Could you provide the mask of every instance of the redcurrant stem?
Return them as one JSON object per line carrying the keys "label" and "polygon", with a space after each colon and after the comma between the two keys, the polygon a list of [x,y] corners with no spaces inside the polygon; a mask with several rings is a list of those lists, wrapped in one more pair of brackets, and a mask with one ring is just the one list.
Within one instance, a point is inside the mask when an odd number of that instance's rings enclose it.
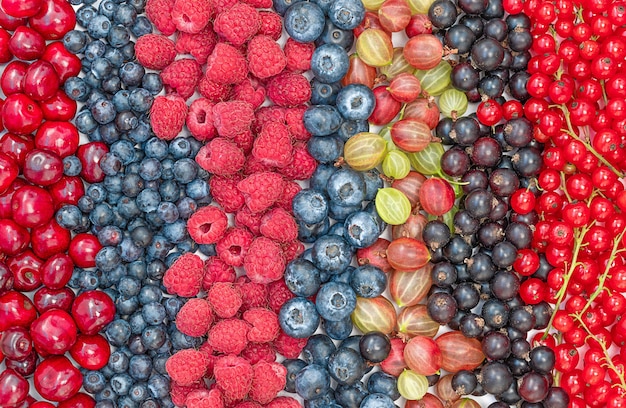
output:
{"label": "redcurrant stem", "polygon": [[605,105],[607,104],[608,100],[608,99],[605,87],[605,80],[603,79],[601,79],[600,82],[601,87],[604,101]]}
{"label": "redcurrant stem", "polygon": [[560,173],[561,183],[561,189],[566,197],[569,203],[573,202],[572,201],[571,197],[568,192],[566,186],[565,178],[565,174],[561,171]]}

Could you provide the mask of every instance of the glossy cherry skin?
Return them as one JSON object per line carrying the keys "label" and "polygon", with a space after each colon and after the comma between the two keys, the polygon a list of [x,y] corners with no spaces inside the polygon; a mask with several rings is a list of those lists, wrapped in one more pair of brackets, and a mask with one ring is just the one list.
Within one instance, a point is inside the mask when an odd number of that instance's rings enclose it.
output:
{"label": "glossy cherry skin", "polygon": [[9,156],[16,161],[19,167],[23,167],[25,160],[26,154],[32,150],[35,146],[33,138],[28,135],[19,135],[12,133],[6,133],[0,137],[0,152],[7,154]]}
{"label": "glossy cherry skin", "polygon": [[0,4],[3,10],[9,15],[16,18],[25,18],[33,16],[39,11],[42,5],[42,0],[2,0]]}
{"label": "glossy cherry skin", "polygon": [[30,299],[21,293],[16,291],[10,291],[0,296],[0,331],[5,331],[7,328],[16,326],[27,327],[37,318],[37,311]]}
{"label": "glossy cherry skin", "polygon": [[12,214],[12,208],[11,203],[12,197],[15,191],[21,187],[30,184],[21,178],[17,178],[11,185],[4,193],[0,193],[0,219],[7,218],[11,218]]}
{"label": "glossy cherry skin", "polygon": [[[11,271],[4,263],[0,262],[0,295],[1,295],[9,291],[13,288],[14,277]],[[1,357],[0,360],[1,362]]]}
{"label": "glossy cherry skin", "polygon": [[11,258],[7,261],[7,265],[13,274],[14,278],[14,289],[24,292],[28,292],[36,289],[41,286],[41,268],[44,262],[29,249],[28,249]]}
{"label": "glossy cherry skin", "polygon": [[70,288],[52,289],[46,287],[42,287],[37,290],[33,296],[33,301],[35,306],[40,314],[53,309],[59,309],[70,312],[72,303],[75,298],[75,294]]}
{"label": "glossy cherry skin", "polygon": [[15,222],[25,227],[30,228],[38,227],[49,221],[54,215],[54,205],[52,197],[48,191],[40,187],[27,185],[20,188],[13,194],[12,201],[12,217]]}
{"label": "glossy cherry skin", "polygon": [[54,408],[56,407],[52,404],[48,402],[42,401],[37,401],[30,405],[29,408]]}
{"label": "glossy cherry skin", "polygon": [[75,361],[82,367],[89,370],[98,370],[107,365],[111,353],[110,346],[106,338],[99,334],[91,335],[86,335],[80,334],[70,350],[70,354]]}
{"label": "glossy cherry skin", "polygon": [[61,158],[56,154],[50,151],[39,149],[34,149],[26,155],[25,162],[23,170],[23,174],[26,179],[31,182],[43,186],[47,186],[58,182],[63,176],[63,163]]}
{"label": "glossy cherry skin", "polygon": [[2,108],[2,118],[5,128],[10,132],[24,135],[33,133],[41,124],[43,120],[43,113],[35,101],[23,93],[15,93],[7,97]]}
{"label": "glossy cherry skin", "polygon": [[23,61],[15,60],[6,65],[4,71],[0,77],[0,87],[5,94],[8,95],[15,93],[23,92],[24,82],[24,77],[29,66],[29,64]]}
{"label": "glossy cherry skin", "polygon": [[60,82],[58,74],[50,62],[43,60],[38,60],[30,65],[26,72],[23,85],[24,93],[36,101],[42,101],[52,97],[59,88]]}
{"label": "glossy cherry skin", "polygon": [[31,324],[30,332],[35,348],[40,354],[61,355],[70,350],[76,341],[78,334],[76,324],[68,312],[58,309],[53,309],[45,312]]}
{"label": "glossy cherry skin", "polygon": [[89,395],[85,393],[80,392],[67,400],[63,401],[58,404],[57,408],[94,408],[97,402]]}
{"label": "glossy cherry skin", "polygon": [[44,101],[38,102],[45,120],[54,121],[69,121],[74,117],[77,111],[77,103],[68,97],[62,89],[58,89],[52,97]]}
{"label": "glossy cherry skin", "polygon": [[10,47],[11,35],[4,29],[0,29],[0,63],[5,63],[11,60],[13,57]]}
{"label": "glossy cherry skin", "polygon": [[0,152],[0,193],[4,193],[8,189],[19,174],[19,170],[18,163],[8,155]]}
{"label": "glossy cherry skin", "polygon": [[30,390],[30,386],[27,380],[12,369],[9,368],[0,373],[0,406],[7,407],[16,406],[25,400]]}
{"label": "glossy cherry skin", "polygon": [[43,150],[49,150],[55,153],[62,158],[74,154],[79,144],[79,133],[76,127],[71,123],[67,121],[45,121],[39,128],[36,133],[34,142],[36,147]]}
{"label": "glossy cherry skin", "polygon": [[79,176],[63,176],[59,181],[49,186],[48,185],[48,190],[52,196],[55,204],[55,210],[57,210],[65,204],[77,205],[78,201],[85,193],[84,185]]}
{"label": "glossy cherry skin", "polygon": [[96,183],[102,181],[105,176],[98,163],[103,156],[108,152],[108,148],[104,142],[90,142],[79,147],[76,154],[80,161],[81,161],[82,167],[81,175],[86,182],[91,183]]}
{"label": "glossy cherry skin", "polygon": [[49,62],[54,67],[61,85],[70,77],[74,76],[78,76],[81,70],[81,63],[80,58],[68,51],[67,50],[61,41],[56,41],[49,44],[42,56],[42,60]]}
{"label": "glossy cherry skin", "polygon": [[111,298],[105,293],[101,291],[91,290],[79,294],[72,305],[71,313],[74,318],[80,332],[87,335],[93,335],[97,333],[113,320],[115,315],[115,305]]}
{"label": "glossy cherry skin", "polygon": [[3,9],[0,3],[0,27],[6,30],[13,31],[20,26],[24,26],[28,23],[26,18],[16,18],[9,15]]}
{"label": "glossy cherry skin", "polygon": [[82,384],[82,375],[66,356],[50,356],[42,361],[36,369],[34,375],[34,385],[36,390],[40,393],[42,397],[48,400],[57,402],[67,400],[76,394],[79,390]]}
{"label": "glossy cherry skin", "polygon": [[6,360],[6,367],[14,370],[23,377],[27,377],[31,376],[34,372],[37,365],[39,361],[39,356],[34,350],[22,361],[13,360],[8,358]]}
{"label": "glossy cherry skin", "polygon": [[35,228],[31,231],[31,246],[35,254],[43,259],[47,259],[54,255],[66,252],[70,245],[71,237],[71,233],[59,225],[54,218],[49,221],[49,222],[39,227]]}
{"label": "glossy cherry skin", "polygon": [[42,266],[41,271],[41,276],[42,284],[46,286],[47,288],[55,290],[64,288],[66,284],[70,281],[74,268],[74,264],[71,258],[66,253],[58,253],[48,258]]}
{"label": "glossy cherry skin", "polygon": [[12,219],[0,219],[0,251],[10,256],[14,256],[26,249],[30,242],[30,235],[27,229],[17,224]]}
{"label": "glossy cherry skin", "polygon": [[14,32],[9,42],[9,48],[10,50],[16,58],[27,61],[31,61],[39,59],[43,54],[46,46],[44,37],[38,32],[32,28],[27,26],[19,26]]}
{"label": "glossy cherry skin", "polygon": [[32,339],[27,329],[22,327],[11,327],[2,333],[0,340],[0,348],[5,356],[6,358],[18,361],[23,361],[30,355],[33,349]]}
{"label": "glossy cherry skin", "polygon": [[85,233],[78,234],[71,240],[68,253],[77,267],[84,268],[95,267],[95,257],[102,247],[102,246],[98,240],[94,235]]}
{"label": "glossy cherry skin", "polygon": [[43,36],[47,40],[57,40],[63,38],[64,35],[75,27],[76,23],[76,18],[74,10],[68,1],[64,0],[44,0],[39,12],[29,19],[29,24]]}

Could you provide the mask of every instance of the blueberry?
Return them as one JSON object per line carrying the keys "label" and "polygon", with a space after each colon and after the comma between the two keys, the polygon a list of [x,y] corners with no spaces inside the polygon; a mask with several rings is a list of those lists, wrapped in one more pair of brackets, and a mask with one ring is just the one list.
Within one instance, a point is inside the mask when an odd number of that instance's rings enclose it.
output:
{"label": "blueberry", "polygon": [[132,5],[126,4],[120,4],[114,12],[113,15],[113,20],[116,24],[120,24],[125,26],[129,26],[134,23],[137,16],[137,11]]}
{"label": "blueberry", "polygon": [[345,237],[346,235],[346,230],[345,225],[341,222],[336,222],[336,223],[332,225],[327,234],[332,235],[337,235],[341,237]]}
{"label": "blueberry", "polygon": [[336,103],[337,109],[344,119],[349,120],[367,120],[373,111],[375,106],[375,98],[371,89],[365,85],[359,84],[350,84],[340,90],[337,96]]}
{"label": "blueberry", "polygon": [[326,189],[327,184],[330,177],[337,169],[334,165],[330,164],[318,164],[314,172],[309,181],[310,185],[310,188],[315,190],[326,195],[327,190]]}
{"label": "blueberry", "polygon": [[56,212],[55,219],[60,226],[66,229],[72,230],[77,227],[80,223],[81,218],[82,214],[78,207],[73,205],[65,205]]}
{"label": "blueberry", "polygon": [[301,189],[293,199],[292,204],[294,215],[297,219],[308,224],[315,224],[324,220],[328,215],[328,201],[325,195],[313,189]]}
{"label": "blueberry", "polygon": [[369,122],[366,120],[344,120],[337,132],[340,138],[345,142],[351,137],[359,133],[369,131]]}
{"label": "blueberry", "polygon": [[169,320],[174,320],[178,312],[184,304],[184,299],[177,297],[173,297],[164,299],[163,304],[166,310],[167,315]]}
{"label": "blueberry", "polygon": [[115,107],[112,102],[106,99],[99,99],[91,108],[91,113],[95,121],[101,124],[106,124],[112,122],[114,119],[115,121],[116,113]]}
{"label": "blueberry", "polygon": [[129,103],[132,110],[136,112],[147,112],[151,107],[154,100],[154,96],[148,90],[141,88],[137,88],[132,90],[129,96]]}
{"label": "blueberry", "polygon": [[356,295],[354,291],[349,285],[338,282],[328,282],[322,285],[316,296],[315,301],[317,310],[321,317],[327,320],[336,321],[344,319],[352,313],[356,306]]}
{"label": "blueberry", "polygon": [[381,393],[386,395],[395,401],[400,398],[400,394],[397,387],[397,378],[381,371],[373,373],[368,379],[367,384],[367,390],[372,394],[377,393]]}
{"label": "blueberry", "polygon": [[284,27],[290,37],[299,42],[304,43],[315,41],[321,34],[324,28],[324,24],[325,18],[324,13],[318,5],[312,2],[298,2],[290,6],[286,11],[284,17]]}
{"label": "blueberry", "polygon": [[296,376],[300,370],[307,366],[306,362],[300,359],[286,359],[282,361],[283,366],[287,369],[285,391],[295,393],[295,380]]}
{"label": "blueberry", "polygon": [[115,128],[121,132],[126,132],[138,126],[139,122],[137,117],[134,112],[129,111],[119,112],[114,122]]}
{"label": "blueberry", "polygon": [[147,248],[147,254],[149,259],[154,259],[163,260],[174,246],[167,238],[161,235],[154,235],[152,242]]}
{"label": "blueberry", "polygon": [[151,189],[146,188],[138,194],[136,199],[137,205],[140,210],[145,213],[156,211],[161,200],[161,198],[158,192]]}
{"label": "blueberry", "polygon": [[367,298],[371,298],[379,296],[385,291],[387,284],[387,276],[382,270],[372,265],[365,264],[356,268],[353,274],[351,274],[350,285],[358,296]]}
{"label": "blueberry", "polygon": [[160,183],[159,189],[159,193],[163,201],[174,202],[178,200],[181,195],[181,189],[179,185],[176,181],[172,180],[165,180]]}
{"label": "blueberry", "polygon": [[166,316],[166,311],[163,305],[158,302],[153,302],[147,304],[143,306],[142,311],[142,315],[145,321],[150,325],[156,325],[160,324],[165,320]]}
{"label": "blueberry", "polygon": [[133,355],[130,359],[128,372],[131,377],[138,381],[144,381],[148,379],[152,371],[152,359],[145,354],[139,354],[137,355]]}
{"label": "blueberry", "polygon": [[106,38],[110,31],[112,26],[111,22],[105,15],[99,14],[92,17],[89,21],[87,25],[87,31],[90,37],[95,39],[99,39]]}
{"label": "blueberry", "polygon": [[[153,259],[148,263],[147,268],[148,277],[152,279],[161,280],[163,277],[167,268],[163,262],[159,259]],[[170,319],[174,319],[171,316]]]}
{"label": "blueberry", "polygon": [[123,56],[125,61],[133,61],[135,58],[134,42],[129,42],[129,43],[119,49]]}
{"label": "blueberry", "polygon": [[289,263],[286,268],[284,277],[285,283],[291,292],[298,296],[306,297],[314,295],[319,289],[321,284],[320,277],[320,272],[313,263],[302,258],[298,258]]}
{"label": "blueberry", "polygon": [[196,178],[198,174],[198,167],[195,161],[190,158],[185,158],[177,160],[174,164],[173,171],[174,177],[179,183],[184,184],[188,184]]}
{"label": "blueberry", "polygon": [[301,221],[297,220],[298,226],[298,240],[307,243],[313,243],[320,237],[327,234],[329,230],[330,225],[330,221],[327,216],[324,220],[319,223],[313,224],[307,224]]}
{"label": "blueberry", "polygon": [[168,153],[168,144],[163,140],[154,137],[151,138],[144,143],[143,149],[147,157],[155,158],[159,160],[165,159]]}
{"label": "blueberry", "polygon": [[295,389],[298,395],[305,400],[311,400],[321,396],[330,390],[330,379],[325,368],[321,366],[313,364],[314,365],[309,365],[300,370],[296,376],[295,381]]}
{"label": "blueberry", "polygon": [[349,265],[352,258],[352,249],[345,239],[336,235],[326,235],[319,238],[314,244],[312,254],[313,262],[320,270],[327,271],[333,274],[342,273]]}
{"label": "blueberry", "polygon": [[205,202],[206,199],[210,199],[209,192],[210,191],[209,184],[204,180],[199,179],[195,179],[186,185],[185,192],[187,196],[195,200]]}
{"label": "blueberry", "polygon": [[143,330],[147,327],[147,324],[143,318],[142,313],[138,311],[134,313],[130,316],[128,320],[131,330],[131,334],[135,335],[140,334],[144,331]]}
{"label": "blueberry", "polygon": [[162,375],[157,373],[153,373],[148,380],[148,388],[152,397],[159,399],[164,399],[169,396],[169,379]]}
{"label": "blueberry", "polygon": [[379,171],[375,168],[368,171],[361,173],[363,177],[365,184],[365,188],[366,192],[364,200],[369,201],[374,200],[379,189],[384,187],[383,179]]}
{"label": "blueberry", "polygon": [[64,87],[64,91],[69,98],[73,100],[82,102],[86,101],[89,96],[90,91],[90,87],[85,83],[83,79],[76,77],[71,77],[66,80]]}
{"label": "blueberry", "polygon": [[145,73],[145,69],[139,64],[134,62],[127,62],[122,65],[119,70],[119,75],[123,83],[128,87],[135,86],[139,86]]}
{"label": "blueberry", "polygon": [[116,319],[108,325],[105,330],[105,334],[109,342],[113,345],[118,347],[123,346],[127,342],[130,337],[131,333],[130,326],[125,320],[120,319]]}
{"label": "blueberry", "polygon": [[96,226],[103,227],[112,223],[114,216],[112,209],[108,203],[99,203],[95,205],[94,210],[90,213],[89,218],[92,223]]}
{"label": "blueberry", "polygon": [[178,137],[180,138],[176,138],[169,143],[169,152],[174,159],[180,159],[190,157],[192,148],[190,138]]}
{"label": "blueberry", "polygon": [[145,329],[144,330],[141,335],[141,342],[150,350],[155,350],[160,348],[165,342],[167,338],[166,332],[162,325],[157,326],[150,326]]}
{"label": "blueberry", "polygon": [[114,269],[118,265],[120,261],[120,257],[118,252],[115,247],[109,246],[105,246],[96,254],[95,259],[96,266],[103,272],[108,272]]}
{"label": "blueberry", "polygon": [[[103,56],[105,58],[116,68],[120,68],[122,65],[124,61],[124,57],[119,49],[108,46]],[[120,82],[121,84],[121,79],[118,78],[120,77],[116,77]]]}
{"label": "blueberry", "polygon": [[351,385],[357,382],[363,377],[365,368],[365,362],[358,352],[351,348],[344,347],[340,347],[329,356],[328,365],[328,371],[331,377],[336,380],[339,384],[346,385]]}
{"label": "blueberry", "polygon": [[273,7],[276,12],[282,16],[284,15],[287,10],[291,5],[303,0],[273,0]]}
{"label": "blueberry", "polygon": [[179,219],[179,215],[178,208],[171,202],[166,201],[162,201],[159,205],[157,209],[157,214],[164,222],[168,223],[172,223]]}
{"label": "blueberry", "polygon": [[353,328],[353,324],[350,316],[349,316],[341,320],[336,321],[324,320],[322,324],[325,331],[327,335],[331,338],[335,340],[343,340],[350,336],[352,332]]}
{"label": "blueberry", "polygon": [[95,398],[94,398],[97,402],[95,407],[102,408],[117,408],[116,401],[118,396],[109,383],[103,390],[95,394]]}
{"label": "blueberry", "polygon": [[86,28],[91,20],[95,17],[98,13],[96,9],[90,5],[85,4],[79,8],[76,12],[76,19],[78,24]]}
{"label": "blueberry", "polygon": [[280,326],[287,335],[297,338],[306,338],[310,336],[317,330],[320,321],[320,317],[314,304],[308,299],[301,297],[296,297],[287,301],[281,308],[279,314],[279,318]]}
{"label": "blueberry", "polygon": [[106,384],[106,379],[103,374],[99,371],[90,371],[83,375],[83,387],[85,391],[91,394],[95,394],[101,391],[105,388]]}
{"label": "blueberry", "polygon": [[77,30],[71,30],[65,34],[63,38],[63,43],[65,47],[70,53],[74,54],[78,54],[83,52],[88,42],[87,34],[83,31]]}
{"label": "blueberry", "polygon": [[[131,400],[137,403],[140,403],[146,400],[150,396],[148,388],[147,383],[143,382],[135,383],[131,388],[129,392],[129,396]],[[149,378],[149,373],[148,376]]]}
{"label": "blueberry", "polygon": [[144,35],[152,33],[153,29],[152,25],[148,19],[144,16],[138,16],[134,22],[130,27],[130,29],[133,35],[138,38]]}
{"label": "blueberry", "polygon": [[364,211],[360,211],[350,214],[345,220],[344,224],[346,231],[345,239],[347,240],[349,244],[356,248],[366,248],[373,244],[378,238],[381,232],[381,231],[377,222],[370,214]]}
{"label": "blueberry", "polygon": [[173,222],[165,225],[162,229],[162,234],[169,242],[176,243],[183,241],[188,235],[186,227],[186,222],[180,219]]}
{"label": "blueberry", "polygon": [[130,315],[139,309],[139,303],[137,298],[138,297],[134,296],[129,298],[125,298],[121,297],[117,299],[116,304],[117,312],[122,316],[126,315]]}
{"label": "blueberry", "polygon": [[341,46],[334,44],[323,44],[315,49],[311,61],[311,69],[315,77],[322,82],[329,83],[333,83],[342,79],[348,71],[349,65],[349,58],[347,53]]}
{"label": "blueberry", "polygon": [[335,0],[330,6],[328,12],[329,19],[338,27],[345,30],[352,30],[358,26],[362,21],[365,15],[365,8],[361,0]]}
{"label": "blueberry", "polygon": [[[152,302],[161,302],[163,297],[163,293],[158,286],[146,284],[142,287],[138,296],[139,304],[146,305]],[[164,308],[166,314],[167,316],[167,312]]]}
{"label": "blueberry", "polygon": [[113,376],[110,381],[111,386],[113,390],[118,396],[122,396],[127,395],[130,389],[134,382],[132,378],[129,374],[123,373],[118,373]]}
{"label": "blueberry", "polygon": [[317,46],[325,44],[334,44],[338,45],[344,49],[344,50],[349,51],[354,43],[354,35],[352,30],[344,30],[339,28],[328,18],[325,23],[324,29],[322,33],[315,42]]}
{"label": "blueberry", "polygon": [[382,219],[379,215],[376,209],[375,203],[376,202],[372,201],[364,208],[364,211],[369,213],[377,222],[381,231],[384,231],[387,225]]}
{"label": "blueberry", "polygon": [[303,122],[306,129],[314,136],[326,136],[337,132],[342,122],[342,118],[340,114],[334,106],[326,105],[311,105],[305,112],[303,118]]}
{"label": "blueberry", "polygon": [[302,351],[302,359],[308,364],[316,364],[323,367],[327,366],[329,357],[336,349],[336,347],[332,340],[329,336],[322,334],[315,334],[309,338],[306,345]]}
{"label": "blueberry", "polygon": [[311,80],[311,87],[312,93],[310,101],[312,105],[334,105],[339,91],[341,88],[341,84],[338,82],[329,84],[321,82],[315,78]]}
{"label": "blueberry", "polygon": [[330,6],[333,2],[335,0],[312,0],[312,2],[318,5],[322,10],[326,15],[328,11]]}
{"label": "blueberry", "polygon": [[159,94],[163,88],[163,84],[159,75],[155,73],[146,73],[142,79],[142,87],[147,90],[153,95]]}
{"label": "blueberry", "polygon": [[363,400],[368,394],[368,392],[365,387],[361,381],[357,381],[352,385],[343,385],[339,384],[336,389],[335,393],[335,397],[337,401],[341,406],[349,408],[358,408]]}
{"label": "blueberry", "polygon": [[140,280],[134,277],[130,276],[125,276],[120,279],[118,286],[118,290],[121,295],[128,298],[138,295],[141,289],[141,284]]}
{"label": "blueberry", "polygon": [[130,141],[126,140],[121,140],[114,143],[110,146],[110,152],[114,153],[122,162],[125,166],[135,161],[137,157],[134,146]]}
{"label": "blueberry", "polygon": [[343,168],[332,174],[329,179],[327,185],[327,192],[331,201],[341,206],[360,206],[365,197],[365,182],[362,175],[360,173],[348,168]]}
{"label": "blueberry", "polygon": [[114,373],[122,373],[127,371],[129,366],[130,360],[129,356],[120,350],[116,350],[111,353],[107,365]]}
{"label": "blueberry", "polygon": [[334,163],[343,153],[343,142],[335,133],[334,135],[324,136],[314,136],[309,139],[307,143],[307,150],[319,163]]}
{"label": "blueberry", "polygon": [[324,394],[311,400],[304,400],[304,408],[343,408],[336,403],[335,399],[334,390],[331,388]]}
{"label": "blueberry", "polygon": [[175,328],[172,330],[170,330],[170,337],[172,344],[173,348],[177,350],[195,347],[202,343],[202,339],[193,337],[187,335],[182,333]]}
{"label": "blueberry", "polygon": [[158,180],[161,175],[161,166],[160,161],[154,158],[147,157],[141,161],[139,170],[139,174],[143,179],[147,181]]}

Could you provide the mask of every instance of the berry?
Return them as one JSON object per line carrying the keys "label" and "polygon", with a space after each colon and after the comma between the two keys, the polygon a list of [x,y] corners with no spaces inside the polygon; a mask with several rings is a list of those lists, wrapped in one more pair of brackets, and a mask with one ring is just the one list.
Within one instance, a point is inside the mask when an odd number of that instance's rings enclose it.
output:
{"label": "berry", "polygon": [[237,283],[240,289],[242,296],[242,303],[241,310],[247,310],[253,308],[268,307],[268,290],[266,285],[252,282],[245,276],[242,276],[237,279]]}
{"label": "berry", "polygon": [[168,374],[175,383],[184,386],[190,386],[204,376],[207,366],[207,357],[200,351],[193,349],[185,349],[176,353],[169,358],[166,363],[166,369]]}
{"label": "berry", "polygon": [[276,358],[276,351],[271,343],[249,343],[247,347],[242,351],[241,356],[250,362],[250,364],[255,364],[261,361],[270,362],[274,362]]}
{"label": "berry", "polygon": [[174,42],[165,36],[157,34],[148,34],[138,38],[135,45],[135,52],[138,62],[145,67],[149,69],[162,70],[172,63],[176,57],[176,51]]}
{"label": "berry", "polygon": [[291,108],[285,111],[285,121],[292,137],[297,140],[303,141],[307,141],[312,135],[305,129],[303,118],[305,112],[307,108],[304,104],[300,106]]}
{"label": "berry", "polygon": [[263,308],[253,308],[243,312],[243,319],[252,325],[251,329],[248,333],[248,339],[250,342],[265,343],[273,341],[278,335],[280,328],[278,323],[278,319],[276,314],[270,310]]}
{"label": "berry", "polygon": [[185,297],[192,297],[197,295],[200,289],[204,273],[204,269],[202,259],[196,255],[191,253],[185,253],[177,259],[167,271],[163,278],[163,284],[170,294],[176,294]]}
{"label": "berry", "polygon": [[210,103],[215,103],[226,100],[230,98],[232,89],[232,85],[215,82],[211,80],[205,75],[200,80],[198,84],[198,92],[204,97],[208,99]]}
{"label": "berry", "polygon": [[228,226],[228,220],[224,211],[214,206],[207,206],[201,208],[192,215],[187,222],[187,228],[191,237],[192,237],[197,244],[212,244],[217,242],[222,237]]}
{"label": "berry", "polygon": [[237,188],[241,191],[244,196],[247,207],[253,212],[260,212],[266,210],[276,202],[280,197],[282,191],[283,179],[279,174],[272,172],[263,172],[253,174],[245,178],[237,184]]}
{"label": "berry", "polygon": [[199,32],[194,34],[182,32],[179,32],[176,38],[175,49],[180,54],[189,54],[193,56],[198,63],[202,65],[206,63],[208,57],[211,53],[217,43],[217,37],[209,23],[205,28]]}
{"label": "berry", "polygon": [[307,343],[307,338],[295,338],[288,335],[281,330],[278,336],[273,343],[276,351],[286,358],[290,358],[293,359],[298,357],[303,349]]}
{"label": "berry", "polygon": [[297,73],[307,71],[310,69],[311,60],[315,47],[314,43],[303,43],[296,41],[292,38],[288,38],[284,47],[284,52],[286,59],[286,68]]}
{"label": "berry", "polygon": [[242,297],[238,287],[232,283],[226,282],[215,282],[208,291],[207,300],[212,307],[216,315],[221,318],[227,318],[234,317],[239,310],[242,304]]}
{"label": "berry", "polygon": [[245,57],[234,47],[225,43],[217,43],[207,60],[206,70],[205,74],[208,79],[219,84],[235,84],[244,80],[248,73],[247,63]]}
{"label": "berry", "polygon": [[245,398],[251,387],[254,373],[251,365],[246,359],[232,355],[227,355],[219,358],[216,362],[214,368],[214,373],[217,387],[223,392],[225,397],[232,400],[240,400]]}
{"label": "berry", "polygon": [[236,174],[230,177],[216,176],[212,176],[209,181],[210,188],[213,198],[226,212],[231,213],[237,212],[240,209],[245,205],[245,197],[237,187],[239,182],[244,178],[240,175]]}
{"label": "berry", "polygon": [[190,33],[199,33],[208,24],[212,14],[212,10],[211,3],[201,0],[175,0],[171,14],[172,20],[179,31]]}
{"label": "berry", "polygon": [[266,35],[276,41],[281,37],[282,33],[282,19],[280,15],[272,11],[261,10],[259,13],[261,23],[259,31],[259,34]]}
{"label": "berry", "polygon": [[175,95],[169,95],[165,96],[160,96],[156,97],[150,111],[150,116],[152,129],[155,135],[160,138],[166,140],[172,140],[180,133],[183,127],[187,113],[187,105],[182,97]]}
{"label": "berry", "polygon": [[250,40],[247,49],[248,66],[251,73],[261,79],[269,78],[278,74],[285,68],[287,61],[284,53],[279,44],[269,36],[263,35],[258,35]]}
{"label": "berry", "polygon": [[289,290],[289,289],[284,280],[283,279],[270,283],[268,288],[269,300],[270,307],[275,313],[279,312],[284,303],[296,296]]}
{"label": "berry", "polygon": [[280,168],[288,165],[293,160],[291,139],[286,125],[276,122],[270,122],[265,124],[255,140],[253,145],[252,154],[256,159],[260,160],[263,164]]}
{"label": "berry", "polygon": [[211,389],[209,390],[203,389],[191,391],[187,396],[183,404],[188,408],[224,408],[224,399],[222,394],[219,389]]}
{"label": "berry", "polygon": [[202,286],[205,291],[208,291],[215,282],[234,282],[236,278],[236,272],[233,266],[227,264],[217,256],[212,256],[203,262],[205,271]]}
{"label": "berry", "polygon": [[273,400],[277,395],[281,391],[284,389],[286,382],[286,369],[282,364],[275,362],[270,363],[262,361],[257,363],[253,367],[254,372],[250,392],[250,398],[262,404],[266,404]]}
{"label": "berry", "polygon": [[276,243],[270,239],[263,237],[258,237],[252,243],[248,249],[244,259],[243,265],[247,275],[253,282],[266,284],[278,280],[282,278],[285,266],[285,260],[282,254],[281,247]]}
{"label": "berry", "polygon": [[202,68],[196,60],[189,58],[183,58],[175,61],[168,65],[161,73],[161,78],[168,92],[174,91],[180,96],[186,100],[193,94],[202,75]]}
{"label": "berry", "polygon": [[290,179],[295,180],[307,180],[311,178],[317,166],[316,160],[311,156],[306,147],[306,143],[299,142],[294,145],[293,150],[293,159],[290,164],[280,169],[281,174]]}
{"label": "berry", "polygon": [[221,176],[228,176],[238,172],[242,169],[245,161],[244,152],[231,141],[223,137],[219,137],[212,140],[201,148],[195,159],[198,164],[204,169],[211,173]]}
{"label": "berry", "polygon": [[206,300],[198,298],[192,298],[182,307],[176,316],[176,326],[179,331],[189,336],[195,337],[204,336],[207,332],[213,321],[213,314],[210,305]]}
{"label": "berry", "polygon": [[147,0],[145,8],[146,15],[149,19],[162,34],[166,36],[172,35],[177,30],[176,25],[172,18],[172,11],[176,0]]}
{"label": "berry", "polygon": [[249,129],[254,119],[254,112],[250,104],[242,101],[229,101],[227,102],[220,102],[215,105],[213,109],[213,116],[215,128],[220,136],[231,138]]}
{"label": "berry", "polygon": [[300,407],[300,403],[295,399],[291,397],[280,396],[271,401],[270,403],[265,406],[268,408],[296,408]]}
{"label": "berry", "polygon": [[293,216],[287,211],[281,208],[275,208],[267,212],[261,219],[259,231],[263,236],[282,243],[297,240],[298,229],[297,224]]}
{"label": "berry", "polygon": [[285,180],[284,183],[284,188],[280,198],[276,203],[276,207],[281,208],[291,213],[293,206],[293,200],[296,195],[301,191],[302,187],[298,183],[293,181]]}
{"label": "berry", "polygon": [[248,103],[255,109],[259,108],[265,101],[266,94],[264,85],[263,85],[257,80],[248,78],[235,86],[233,90],[233,97],[234,99],[243,101]]}
{"label": "berry", "polygon": [[260,229],[261,219],[263,215],[262,213],[252,213],[248,208],[244,206],[235,215],[235,225],[248,228],[255,236],[260,234]]}
{"label": "berry", "polygon": [[204,141],[209,140],[216,136],[216,131],[213,122],[213,104],[208,98],[198,98],[193,101],[189,107],[188,113],[186,119],[186,125],[193,137],[200,141]]}
{"label": "berry", "polygon": [[236,47],[240,47],[251,39],[259,30],[261,24],[258,11],[253,7],[244,3],[236,3],[233,7],[219,13],[215,19],[214,24],[214,30],[220,37],[229,42]]}
{"label": "berry", "polygon": [[253,241],[253,236],[246,229],[234,227],[235,228],[229,228],[221,239],[217,242],[216,247],[217,254],[226,264],[234,266],[244,266],[245,259]]}
{"label": "berry", "polygon": [[211,347],[216,351],[227,354],[233,354],[238,355],[244,350],[248,343],[247,336],[250,326],[247,322],[234,318],[221,320],[214,324],[209,331],[208,337],[208,341]]}
{"label": "berry", "polygon": [[267,94],[270,100],[277,105],[285,107],[292,107],[300,105],[308,101],[311,96],[311,87],[307,79],[301,74],[286,72],[272,78],[267,85]]}

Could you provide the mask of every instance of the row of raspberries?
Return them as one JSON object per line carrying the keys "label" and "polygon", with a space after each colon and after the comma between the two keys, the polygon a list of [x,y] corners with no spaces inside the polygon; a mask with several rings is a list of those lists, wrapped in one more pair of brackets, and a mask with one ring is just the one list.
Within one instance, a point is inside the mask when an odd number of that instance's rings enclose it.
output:
{"label": "row of raspberries", "polygon": [[286,358],[297,358],[307,340],[291,338],[280,329],[277,315],[283,304],[293,296],[282,279],[286,264],[303,252],[304,246],[298,240],[298,225],[292,213],[292,199],[302,189],[296,181],[309,179],[318,164],[305,148],[310,135],[303,125],[303,117],[312,89],[303,72],[309,70],[314,43],[303,44],[288,38],[283,48],[277,41],[282,33],[282,18],[271,10],[272,0],[147,0],[146,14],[160,32],[138,38],[135,49],[138,61],[148,68],[160,71],[167,95],[155,98],[150,114],[152,128],[157,137],[170,140],[186,132],[204,144],[196,156],[196,162],[211,175],[209,181],[213,204],[199,208],[186,223],[189,234],[198,244],[215,245],[215,255],[203,260],[195,254],[183,254],[166,272],[163,283],[168,292],[189,299],[176,317],[177,328],[185,334],[206,339],[200,348],[179,351],[168,360],[166,367],[172,381],[171,397],[176,405],[191,408],[295,408],[301,406],[296,399],[277,396],[286,384],[286,369],[276,361],[277,352]]}

